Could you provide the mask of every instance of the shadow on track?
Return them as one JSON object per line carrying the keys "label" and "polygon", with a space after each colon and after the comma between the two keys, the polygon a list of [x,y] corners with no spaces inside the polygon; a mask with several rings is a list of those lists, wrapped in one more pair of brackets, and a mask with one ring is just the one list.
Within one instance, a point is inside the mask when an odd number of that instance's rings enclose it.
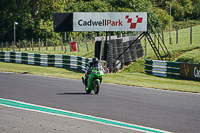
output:
{"label": "shadow on track", "polygon": [[92,95],[94,94],[81,93],[57,93],[57,95]]}

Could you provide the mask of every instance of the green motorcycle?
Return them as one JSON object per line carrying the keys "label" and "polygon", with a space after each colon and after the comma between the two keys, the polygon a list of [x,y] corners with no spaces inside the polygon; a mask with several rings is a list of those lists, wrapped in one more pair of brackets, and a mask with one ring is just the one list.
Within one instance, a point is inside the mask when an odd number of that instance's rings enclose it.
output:
{"label": "green motorcycle", "polygon": [[[87,82],[85,86],[85,90],[87,94],[90,94],[92,90],[93,90],[95,94],[98,94],[100,89],[101,81],[102,83],[104,73],[104,69],[100,66],[96,67],[91,67],[91,73],[89,75]],[[84,82],[84,78],[82,76],[82,78]]]}

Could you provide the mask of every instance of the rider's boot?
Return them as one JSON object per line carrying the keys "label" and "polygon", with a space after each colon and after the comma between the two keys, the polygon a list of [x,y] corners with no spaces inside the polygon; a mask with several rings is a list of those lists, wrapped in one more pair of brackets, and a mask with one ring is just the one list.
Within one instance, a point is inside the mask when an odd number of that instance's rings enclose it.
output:
{"label": "rider's boot", "polygon": [[85,86],[85,80],[83,76],[82,78],[82,82]]}
{"label": "rider's boot", "polygon": [[88,76],[86,74],[85,79],[85,85],[87,85]]}

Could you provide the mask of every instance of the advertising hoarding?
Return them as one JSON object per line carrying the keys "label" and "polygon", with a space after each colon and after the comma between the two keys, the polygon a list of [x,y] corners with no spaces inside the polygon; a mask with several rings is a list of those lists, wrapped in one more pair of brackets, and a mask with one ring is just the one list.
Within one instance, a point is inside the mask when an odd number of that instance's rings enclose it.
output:
{"label": "advertising hoarding", "polygon": [[200,64],[194,64],[184,63],[180,63],[180,77],[185,79],[189,79],[198,80],[200,81]]}

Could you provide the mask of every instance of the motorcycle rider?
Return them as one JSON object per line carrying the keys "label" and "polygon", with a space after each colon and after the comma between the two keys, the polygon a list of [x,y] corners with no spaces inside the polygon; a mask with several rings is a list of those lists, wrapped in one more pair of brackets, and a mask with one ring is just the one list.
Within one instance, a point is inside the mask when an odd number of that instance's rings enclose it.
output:
{"label": "motorcycle rider", "polygon": [[90,62],[86,69],[85,74],[85,80],[82,76],[82,80],[85,85],[87,85],[87,80],[89,76],[90,73],[92,72],[91,67],[98,67],[98,58],[96,57],[95,56],[92,60],[92,62]]}

